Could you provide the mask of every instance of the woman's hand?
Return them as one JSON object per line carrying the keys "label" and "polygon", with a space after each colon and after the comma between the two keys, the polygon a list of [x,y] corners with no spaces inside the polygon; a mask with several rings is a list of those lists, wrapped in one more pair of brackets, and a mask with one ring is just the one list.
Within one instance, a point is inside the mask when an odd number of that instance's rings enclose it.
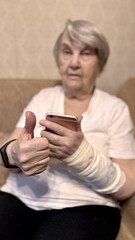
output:
{"label": "woman's hand", "polygon": [[35,115],[31,112],[27,112],[26,115],[26,120],[25,125],[18,139],[10,144],[7,148],[7,153],[11,164],[15,164],[22,170],[25,175],[32,175],[40,173],[46,170],[49,160],[49,156],[50,152],[49,147],[49,143],[47,139],[39,137],[40,138],[34,138],[34,130],[36,122],[36,118]]}
{"label": "woman's hand", "polygon": [[41,131],[41,135],[43,138],[47,138],[48,142],[49,142],[50,156],[51,158],[55,158],[61,160],[66,158],[70,156],[77,150],[81,143],[84,137],[84,136],[81,130],[80,123],[81,125],[81,119],[83,118],[80,118],[79,123],[79,127],[77,132],[73,131],[58,124],[51,122],[47,120],[41,120],[40,123],[43,126],[47,129],[50,129],[48,130],[43,130]]}

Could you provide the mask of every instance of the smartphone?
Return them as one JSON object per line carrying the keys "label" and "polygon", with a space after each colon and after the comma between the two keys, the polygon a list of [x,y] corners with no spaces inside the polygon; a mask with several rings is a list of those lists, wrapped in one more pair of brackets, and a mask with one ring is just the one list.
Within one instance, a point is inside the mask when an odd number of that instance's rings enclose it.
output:
{"label": "smartphone", "polygon": [[46,119],[50,121],[61,125],[62,126],[63,126],[71,130],[75,131],[79,130],[78,129],[79,124],[77,116],[67,115],[59,114],[51,112],[50,112],[46,114]]}

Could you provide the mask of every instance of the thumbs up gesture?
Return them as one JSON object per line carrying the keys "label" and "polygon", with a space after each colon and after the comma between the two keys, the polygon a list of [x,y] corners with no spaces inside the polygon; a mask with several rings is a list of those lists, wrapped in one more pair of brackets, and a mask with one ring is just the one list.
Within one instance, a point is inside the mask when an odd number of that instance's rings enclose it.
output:
{"label": "thumbs up gesture", "polygon": [[50,153],[48,140],[44,137],[38,137],[34,138],[34,130],[36,123],[36,118],[34,114],[34,113],[28,111],[27,113],[26,111],[26,119],[24,128],[23,128],[19,137],[16,141],[9,145],[10,149],[8,150],[9,154],[8,155],[11,160],[13,164],[15,164],[22,170],[24,174],[28,176],[37,174],[43,172],[47,167],[49,160],[49,153]]}
{"label": "thumbs up gesture", "polygon": [[26,137],[26,140],[30,140],[30,139],[34,138],[34,130],[36,123],[36,119],[35,115],[31,112],[26,112],[26,117],[24,129],[22,138],[23,136],[24,140]]}

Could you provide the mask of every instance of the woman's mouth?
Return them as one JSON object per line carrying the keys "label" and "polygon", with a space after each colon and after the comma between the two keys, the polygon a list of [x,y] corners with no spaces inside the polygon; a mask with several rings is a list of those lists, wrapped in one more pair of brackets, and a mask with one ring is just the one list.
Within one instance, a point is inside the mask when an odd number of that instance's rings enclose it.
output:
{"label": "woman's mouth", "polygon": [[80,78],[80,75],[78,74],[68,74],[69,77],[74,79],[79,78]]}

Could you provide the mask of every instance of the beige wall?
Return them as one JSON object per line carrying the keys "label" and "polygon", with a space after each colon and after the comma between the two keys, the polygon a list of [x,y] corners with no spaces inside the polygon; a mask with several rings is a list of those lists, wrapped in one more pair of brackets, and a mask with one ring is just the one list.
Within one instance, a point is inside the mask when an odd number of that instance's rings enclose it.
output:
{"label": "beige wall", "polygon": [[87,19],[99,25],[109,40],[111,48],[111,55],[107,66],[103,74],[98,81],[98,85],[103,89],[115,94],[119,87],[127,78],[135,76],[135,0],[0,0],[0,78],[50,78],[59,78],[58,72],[53,59],[52,52],[53,45],[57,35],[63,27],[67,18],[76,19]]}

